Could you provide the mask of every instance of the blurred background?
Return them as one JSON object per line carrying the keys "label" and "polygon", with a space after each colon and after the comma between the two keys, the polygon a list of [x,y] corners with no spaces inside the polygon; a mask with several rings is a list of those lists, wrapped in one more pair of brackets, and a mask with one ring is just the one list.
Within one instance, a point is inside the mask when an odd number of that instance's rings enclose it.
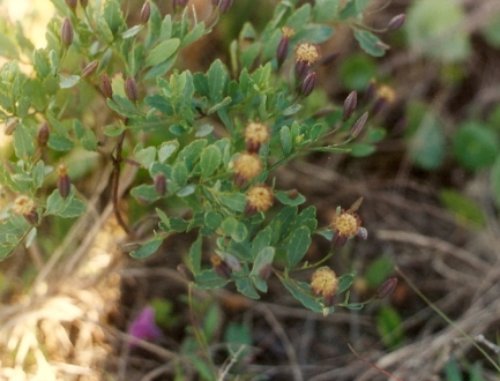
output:
{"label": "blurred background", "polygon": [[[207,294],[188,294],[184,278],[174,269],[192,236],[168,241],[165,250],[176,255],[157,255],[143,264],[116,255],[119,230],[110,222],[88,250],[94,252],[86,267],[63,272],[69,288],[61,287],[40,304],[31,303],[37,265],[33,258],[12,257],[0,264],[0,322],[0,380],[210,380],[204,355],[195,349],[197,330],[202,330],[207,339],[206,349],[228,380],[406,380],[486,381],[499,379],[498,366],[500,355],[500,224],[500,0],[373,0],[365,15],[365,23],[380,33],[390,48],[384,57],[374,58],[361,51],[348,26],[338,25],[331,40],[319,47],[324,58],[317,87],[308,102],[341,105],[347,94],[356,89],[362,103],[375,96],[379,103],[371,109],[371,128],[353,145],[351,155],[318,154],[293,163],[278,174],[279,183],[302,192],[318,209],[320,219],[326,221],[338,205],[347,206],[361,196],[365,199],[360,214],[370,235],[366,241],[349,243],[332,261],[332,266],[341,272],[355,270],[358,276],[351,299],[361,301],[370,298],[387,278],[394,275],[400,281],[391,297],[371,303],[360,311],[340,311],[328,317],[318,316],[297,305],[276,282],[262,302],[252,302],[228,290]],[[228,47],[247,20],[258,30],[270,19],[276,0],[237,0],[212,34],[184,54],[182,63],[193,70],[205,70],[216,56],[228,59]],[[55,9],[49,0],[1,0],[1,29],[7,28],[6,19],[19,22],[37,47],[44,46],[44,29]],[[131,349],[127,344],[127,329],[146,306],[152,307],[163,336],[151,345]],[[406,24],[396,32],[382,33],[390,19],[405,12]],[[191,1],[201,19],[209,14],[210,1]],[[88,289],[75,290],[70,287],[75,276],[87,277]],[[123,0],[122,5],[132,15],[138,12],[143,2]],[[318,241],[307,255],[317,259],[325,249]],[[189,298],[196,298],[194,318],[188,308]],[[9,138],[0,134],[0,145],[8,148]],[[191,372],[175,374],[181,364]],[[8,49],[8,43],[0,41],[0,49]]]}

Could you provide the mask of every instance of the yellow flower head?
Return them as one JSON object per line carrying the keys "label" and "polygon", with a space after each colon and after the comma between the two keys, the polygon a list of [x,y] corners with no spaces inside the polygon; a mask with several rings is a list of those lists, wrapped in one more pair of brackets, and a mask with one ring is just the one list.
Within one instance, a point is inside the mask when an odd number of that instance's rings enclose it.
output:
{"label": "yellow flower head", "polygon": [[12,208],[13,212],[20,215],[29,215],[35,208],[35,204],[33,200],[26,196],[23,195],[19,196],[15,199],[14,204]]}
{"label": "yellow flower head", "polygon": [[295,33],[294,29],[290,27],[285,26],[281,29],[283,36],[283,37],[290,38],[295,34]]}
{"label": "yellow flower head", "polygon": [[297,46],[296,51],[296,61],[304,62],[308,65],[312,65],[319,60],[320,56],[318,49],[315,45],[307,43],[302,43]]}
{"label": "yellow flower head", "polygon": [[327,304],[331,304],[337,290],[338,284],[338,280],[335,272],[328,267],[319,267],[312,275],[310,285],[313,292],[316,296],[320,296],[324,298]]}
{"label": "yellow flower head", "polygon": [[247,206],[246,208],[248,213],[260,212],[264,212],[271,208],[273,204],[273,195],[272,190],[268,187],[264,185],[257,185],[259,186],[254,186],[249,189],[246,194]]}
{"label": "yellow flower head", "polygon": [[361,226],[361,221],[359,217],[356,213],[348,211],[341,211],[333,217],[331,224],[332,229],[335,231],[337,236],[344,238],[351,238],[357,235],[359,230]]}
{"label": "yellow flower head", "polygon": [[248,152],[258,152],[261,145],[269,140],[269,130],[267,126],[260,123],[255,123],[253,122],[248,124],[245,130],[245,141]]}
{"label": "yellow flower head", "polygon": [[233,163],[233,167],[235,175],[236,182],[241,185],[245,183],[245,182],[254,178],[260,174],[262,170],[262,163],[258,155],[253,153],[242,153],[237,157]]}
{"label": "yellow flower head", "polygon": [[378,88],[376,93],[378,98],[385,100],[389,104],[393,103],[396,99],[396,94],[395,90],[391,87],[387,85],[380,85]]}

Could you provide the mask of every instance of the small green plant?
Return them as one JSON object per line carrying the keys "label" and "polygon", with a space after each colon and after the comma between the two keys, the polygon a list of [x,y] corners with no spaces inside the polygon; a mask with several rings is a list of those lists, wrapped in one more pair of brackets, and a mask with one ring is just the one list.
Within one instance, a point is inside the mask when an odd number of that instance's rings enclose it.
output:
{"label": "small green plant", "polygon": [[[356,107],[356,99],[352,94],[343,107],[333,105],[314,107],[306,101],[317,85],[316,67],[321,60],[319,45],[332,37],[336,23],[349,25],[361,47],[372,56],[382,56],[388,47],[363,24],[363,13],[370,2],[366,0],[320,0],[297,7],[298,0],[279,1],[267,25],[259,32],[248,22],[243,25],[240,35],[229,46],[229,66],[217,58],[204,73],[186,70],[183,53],[192,44],[213,31],[219,19],[231,8],[232,1],[216,0],[206,21],[199,20],[196,12],[183,1],[172,1],[164,14],[152,0],[126,14],[118,0],[99,2],[52,0],[58,13],[47,26],[47,46],[36,50],[24,36],[21,27],[3,28],[3,54],[10,60],[0,68],[0,118],[5,124],[5,133],[12,136],[12,152],[5,152],[0,177],[6,200],[1,210],[0,235],[0,259],[4,259],[23,243],[26,248],[41,236],[54,245],[53,221],[65,218],[72,224],[79,216],[104,210],[94,200],[90,184],[106,183],[108,191],[102,202],[112,205],[118,224],[128,233],[131,257],[145,259],[157,251],[167,236],[192,230],[198,234],[184,260],[198,287],[211,289],[234,283],[238,291],[254,300],[267,291],[267,278],[274,273],[295,298],[311,310],[326,314],[334,311],[333,294],[346,296],[338,305],[356,309],[362,305],[349,303],[348,294],[354,274],[337,275],[329,269],[331,287],[327,291],[311,289],[310,284],[294,279],[295,271],[317,267],[331,257],[333,250],[357,235],[367,238],[356,212],[358,205],[347,210],[340,209],[330,225],[319,228],[314,205],[306,206],[306,198],[294,190],[280,189],[275,185],[275,169],[312,152],[342,153],[365,126],[368,115]],[[319,234],[333,241],[333,249],[318,264],[310,264],[304,260],[314,234]],[[400,28],[404,16],[390,22],[388,29]],[[146,228],[153,215],[158,222],[154,228]]]}

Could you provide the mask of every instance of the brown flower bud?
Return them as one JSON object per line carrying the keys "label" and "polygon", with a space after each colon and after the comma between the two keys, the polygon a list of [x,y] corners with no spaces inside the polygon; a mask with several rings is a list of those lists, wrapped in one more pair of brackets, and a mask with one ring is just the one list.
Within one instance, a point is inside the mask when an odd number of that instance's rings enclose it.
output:
{"label": "brown flower bud", "polygon": [[4,134],[8,136],[12,135],[14,132],[18,124],[18,119],[14,118],[10,119],[9,119],[5,126]]}
{"label": "brown flower bud", "polygon": [[66,47],[68,47],[73,41],[73,34],[74,34],[72,25],[69,19],[70,18],[65,18],[62,25],[61,30],[61,40]]}
{"label": "brown flower bud", "polygon": [[134,78],[130,77],[126,79],[125,84],[125,92],[127,96],[132,102],[136,102],[138,98],[138,91],[137,84]]}
{"label": "brown flower bud", "polygon": [[276,51],[276,55],[278,67],[281,67],[287,56],[288,52],[289,43],[289,39],[287,36],[283,36],[280,40]]}
{"label": "brown flower bud", "polygon": [[65,0],[65,1],[69,8],[73,11],[75,10],[77,6],[78,0]]}
{"label": "brown flower bud", "polygon": [[316,76],[317,78],[316,72],[312,71],[307,74],[301,84],[300,91],[303,96],[306,97],[311,94],[311,93],[314,89],[316,81]]}
{"label": "brown flower bud", "polygon": [[14,202],[12,209],[13,212],[24,217],[30,224],[35,225],[38,223],[38,214],[36,210],[34,201],[26,196],[22,195],[17,197]]}
{"label": "brown flower bud", "polygon": [[218,255],[215,254],[210,257],[210,261],[216,273],[220,276],[224,278],[229,278],[231,275],[231,269],[225,261]]}
{"label": "brown flower bud", "polygon": [[355,138],[360,135],[360,134],[365,126],[368,119],[369,113],[365,112],[358,118],[351,128],[351,135],[354,139]]}
{"label": "brown flower bud", "polygon": [[82,73],[81,76],[84,77],[90,76],[90,75],[94,73],[94,72],[97,68],[99,64],[100,63],[96,60],[94,60],[89,63],[82,69]]}
{"label": "brown flower bud", "polygon": [[237,185],[242,186],[248,181],[256,177],[261,173],[262,169],[262,162],[257,154],[247,153],[242,153],[237,157],[233,163],[233,165],[235,176],[235,181]]}
{"label": "brown flower bud", "polygon": [[69,177],[67,173],[67,169],[65,165],[61,164],[58,168],[58,175],[57,186],[60,194],[62,198],[66,198],[69,194],[71,189],[71,182]]}
{"label": "brown flower bud", "polygon": [[250,122],[245,129],[245,140],[247,151],[251,153],[255,153],[258,152],[262,144],[268,141],[270,136],[268,127],[265,125],[260,123]]}
{"label": "brown flower bud", "polygon": [[101,91],[103,95],[107,98],[112,98],[113,94],[112,86],[111,81],[108,75],[107,74],[103,74],[101,77]]}
{"label": "brown flower bud", "polygon": [[401,14],[394,16],[389,22],[387,25],[387,31],[394,31],[399,29],[404,25],[406,18],[405,14]]}
{"label": "brown flower bud", "polygon": [[356,91],[352,91],[345,99],[343,109],[343,120],[347,120],[352,114],[355,110],[357,106],[357,93]]}
{"label": "brown flower bud", "polygon": [[148,22],[150,16],[151,10],[151,6],[149,1],[145,1],[145,2],[142,7],[140,13],[140,22],[144,24]]}
{"label": "brown flower bud", "polygon": [[160,173],[161,174],[157,174],[154,179],[154,184],[156,192],[161,196],[164,196],[166,192],[167,188],[167,186],[166,179],[164,174]]}
{"label": "brown flower bud", "polygon": [[50,136],[50,132],[49,127],[47,122],[43,122],[40,126],[38,130],[37,139],[37,143],[39,147],[44,147],[46,146]]}
{"label": "brown flower bud", "polygon": [[395,290],[398,283],[398,279],[395,277],[391,277],[382,283],[377,290],[376,297],[380,299],[384,298],[391,295],[394,291]]}

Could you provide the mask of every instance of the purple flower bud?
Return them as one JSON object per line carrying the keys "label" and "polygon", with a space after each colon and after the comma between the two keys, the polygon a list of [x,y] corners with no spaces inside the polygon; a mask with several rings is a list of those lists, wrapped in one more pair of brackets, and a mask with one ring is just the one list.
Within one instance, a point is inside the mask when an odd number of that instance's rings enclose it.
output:
{"label": "purple flower bud", "polygon": [[73,42],[73,28],[71,23],[69,19],[65,17],[63,24],[61,28],[61,39],[64,45],[67,47]]}
{"label": "purple flower bud", "polygon": [[398,279],[395,277],[389,277],[377,290],[376,297],[380,299],[384,298],[391,295],[394,291],[398,283]]}
{"label": "purple flower bud", "polygon": [[298,62],[297,60],[295,66],[295,70],[297,77],[297,78],[301,79],[305,77],[308,73],[310,68],[310,66],[306,61],[300,60]]}
{"label": "purple flower bud", "polygon": [[162,332],[156,323],[155,318],[155,314],[154,309],[150,306],[146,306],[132,322],[128,329],[128,333],[133,337],[130,343],[131,348],[137,344],[137,339],[141,340],[145,340],[152,341],[158,339],[162,337]]}
{"label": "purple flower bud", "polygon": [[113,92],[110,78],[109,77],[107,74],[103,74],[101,77],[101,90],[103,95],[107,98],[112,98],[113,94]]}
{"label": "purple flower bud", "polygon": [[69,8],[73,11],[75,10],[77,6],[78,0],[65,0],[67,5],[68,5]]}
{"label": "purple flower bud", "polygon": [[356,91],[352,91],[346,98],[344,102],[343,111],[343,120],[347,120],[352,114],[355,110],[357,106],[357,95]]}
{"label": "purple flower bud", "polygon": [[360,134],[365,126],[368,119],[369,114],[370,113],[366,112],[359,117],[353,125],[351,129],[351,135],[354,139],[355,138],[360,135]]}
{"label": "purple flower bud", "polygon": [[47,122],[43,122],[38,131],[37,138],[37,143],[39,147],[44,147],[46,146],[49,139],[50,133],[49,127]]}
{"label": "purple flower bud", "polygon": [[276,55],[278,66],[279,68],[282,65],[286,58],[288,53],[289,39],[287,36],[283,36],[280,40],[277,48]]}
{"label": "purple flower bud", "polygon": [[143,5],[140,12],[140,22],[144,24],[148,22],[150,16],[151,10],[151,6],[149,1],[146,1]]}
{"label": "purple flower bud", "polygon": [[161,174],[156,175],[155,179],[154,180],[154,184],[156,192],[161,196],[164,196],[166,192],[166,189],[167,185],[165,175],[160,173]]}
{"label": "purple flower bud", "polygon": [[125,84],[125,92],[128,98],[133,102],[137,101],[138,97],[138,93],[137,84],[134,78],[130,77],[126,79]]}
{"label": "purple flower bud", "polygon": [[92,74],[97,68],[99,64],[100,63],[96,60],[94,60],[89,63],[83,68],[81,76],[84,77],[86,77]]}
{"label": "purple flower bud", "polygon": [[302,82],[300,90],[301,94],[305,97],[306,97],[311,94],[315,86],[316,80],[316,76],[317,78],[316,72],[313,71],[308,73]]}
{"label": "purple flower bud", "polygon": [[58,168],[58,172],[57,187],[60,194],[62,198],[67,198],[70,193],[71,187],[71,182],[69,177],[67,173],[67,169],[65,165],[61,164]]}
{"label": "purple flower bud", "polygon": [[401,14],[394,16],[389,22],[387,25],[387,31],[394,31],[399,29],[404,25],[406,18],[405,14]]}

